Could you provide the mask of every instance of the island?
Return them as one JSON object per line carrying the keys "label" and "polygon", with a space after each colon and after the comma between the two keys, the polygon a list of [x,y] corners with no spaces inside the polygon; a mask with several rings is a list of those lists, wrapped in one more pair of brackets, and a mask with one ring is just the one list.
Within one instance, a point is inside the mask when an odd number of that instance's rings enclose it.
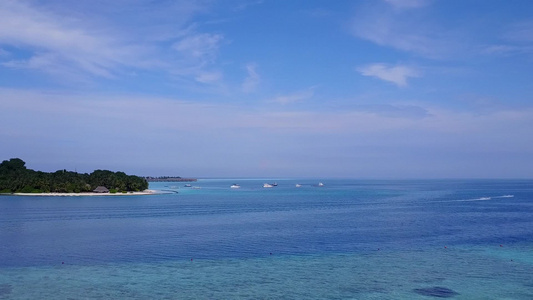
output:
{"label": "island", "polygon": [[0,194],[30,194],[53,195],[78,195],[95,194],[99,195],[142,194],[149,194],[152,192],[147,190],[148,186],[148,182],[145,178],[133,175],[128,175],[123,172],[114,172],[107,170],[96,170],[89,174],[69,171],[65,169],[51,173],[36,171],[26,168],[24,161],[18,158],[11,158],[13,159],[3,161],[0,165]]}

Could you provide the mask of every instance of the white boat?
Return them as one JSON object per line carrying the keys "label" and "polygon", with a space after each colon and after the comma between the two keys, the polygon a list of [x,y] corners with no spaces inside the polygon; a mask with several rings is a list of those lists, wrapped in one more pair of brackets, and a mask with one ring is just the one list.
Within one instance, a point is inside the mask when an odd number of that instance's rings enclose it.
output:
{"label": "white boat", "polygon": [[184,187],[192,187],[192,185],[190,184],[185,184]]}
{"label": "white boat", "polygon": [[295,187],[299,188],[299,187],[303,186],[300,184],[296,184]]}
{"label": "white boat", "polygon": [[272,188],[273,186],[273,185],[266,183],[264,183],[263,186],[265,188]]}
{"label": "white boat", "polygon": [[230,186],[230,188],[235,189],[241,188],[240,187],[240,185],[238,184],[234,184]]}
{"label": "white boat", "polygon": [[324,186],[325,185],[321,182],[319,182],[318,185],[320,187]]}

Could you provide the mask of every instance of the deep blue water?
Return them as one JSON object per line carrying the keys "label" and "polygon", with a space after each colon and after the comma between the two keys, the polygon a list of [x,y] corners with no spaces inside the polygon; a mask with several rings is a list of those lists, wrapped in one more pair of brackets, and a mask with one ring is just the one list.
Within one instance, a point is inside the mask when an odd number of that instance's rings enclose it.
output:
{"label": "deep blue water", "polygon": [[[318,180],[277,180],[278,187],[264,189],[261,184],[275,180],[227,180],[201,180],[192,184],[200,188],[186,188],[183,183],[152,183],[150,189],[165,190],[166,194],[143,196],[42,197],[0,196],[0,299],[54,298],[221,299],[424,299],[439,296],[460,299],[533,299],[533,180],[453,180],[391,181],[323,180],[324,187],[317,186]],[[241,189],[230,189],[231,183],[240,183]]]}

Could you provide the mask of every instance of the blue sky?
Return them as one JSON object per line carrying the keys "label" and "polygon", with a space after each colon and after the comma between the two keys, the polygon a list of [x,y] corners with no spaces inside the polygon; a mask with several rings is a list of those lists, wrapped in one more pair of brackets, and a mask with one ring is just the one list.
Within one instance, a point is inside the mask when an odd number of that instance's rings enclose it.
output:
{"label": "blue sky", "polygon": [[238,1],[90,0],[2,0],[0,9],[0,160],[19,157],[32,169],[51,171],[64,168],[86,173],[98,169],[120,170],[137,175],[173,175],[203,177],[331,177],[358,178],[533,178],[533,2],[528,0],[495,1],[481,0]]}

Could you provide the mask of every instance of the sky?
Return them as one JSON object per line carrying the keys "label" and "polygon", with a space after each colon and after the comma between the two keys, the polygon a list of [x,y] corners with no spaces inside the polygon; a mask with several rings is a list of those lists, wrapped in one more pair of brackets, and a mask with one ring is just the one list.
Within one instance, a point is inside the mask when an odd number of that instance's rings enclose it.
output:
{"label": "sky", "polygon": [[319,0],[219,0],[111,0],[0,0],[0,160],[22,158],[28,168],[49,172],[64,169],[81,172],[105,169],[144,176],[223,177],[272,177],[389,179],[460,178],[533,178],[533,1],[527,0]]}

